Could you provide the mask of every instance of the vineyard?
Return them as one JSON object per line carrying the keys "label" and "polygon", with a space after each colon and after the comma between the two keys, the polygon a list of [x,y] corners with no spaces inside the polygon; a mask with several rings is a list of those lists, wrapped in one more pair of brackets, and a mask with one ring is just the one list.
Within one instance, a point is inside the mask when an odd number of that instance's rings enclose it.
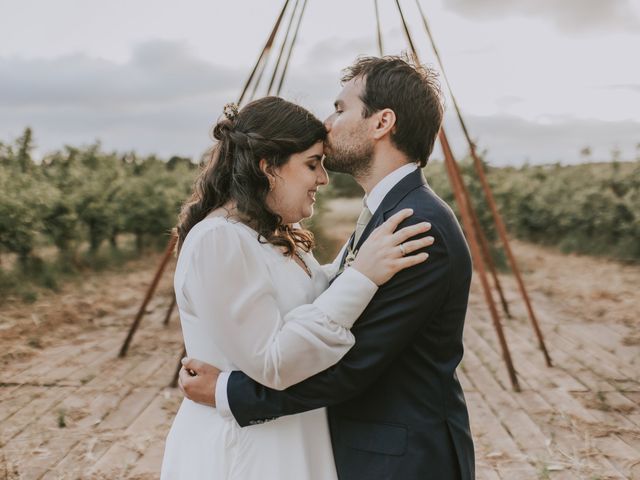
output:
{"label": "vineyard", "polygon": [[27,130],[13,145],[0,145],[0,251],[3,257],[0,281],[0,291],[14,287],[28,300],[34,293],[24,284],[35,283],[56,289],[59,277],[140,254],[147,248],[166,241],[167,234],[175,223],[180,206],[189,193],[197,168],[190,160],[178,157],[163,161],[153,156],[139,157],[132,153],[123,155],[102,152],[98,144],[82,148],[67,147],[47,155],[37,164],[31,159],[32,141],[31,131]]}
{"label": "vineyard", "polygon": [[[570,166],[554,165],[496,168],[486,167],[489,181],[499,208],[511,233],[520,239],[558,248],[565,253],[572,252],[597,255],[634,263],[640,260],[640,174],[640,160],[626,162],[588,163]],[[462,172],[481,222],[491,238],[495,238],[491,213],[485,199],[471,161],[467,159],[461,163]],[[444,200],[455,208],[454,196],[447,178],[444,165],[436,160],[430,163],[425,170],[425,175],[430,185]],[[345,175],[340,175],[333,183],[332,187],[339,196],[362,196],[362,191],[353,180]]]}
{"label": "vineyard", "polygon": [[[16,293],[26,300],[35,300],[37,286],[56,289],[61,278],[87,269],[98,268],[140,255],[145,249],[164,244],[182,203],[189,193],[198,168],[190,159],[179,157],[162,160],[154,156],[141,157],[133,153],[120,154],[103,152],[99,144],[78,148],[69,146],[46,155],[38,163],[33,160],[34,139],[30,128],[14,142],[0,143],[0,294]],[[498,203],[512,234],[524,240],[557,247],[563,251],[601,255],[629,262],[638,262],[640,256],[640,160],[626,162],[590,163],[573,166],[560,165],[489,168],[488,175]],[[463,162],[461,166],[482,222],[488,229],[489,238],[495,237],[489,213],[470,162]],[[363,193],[353,180],[343,175],[333,175],[331,186],[325,190],[318,205],[321,212],[324,199],[337,196],[358,196]],[[453,196],[442,164],[435,160],[426,169],[425,173],[432,187],[449,203],[453,205]]]}

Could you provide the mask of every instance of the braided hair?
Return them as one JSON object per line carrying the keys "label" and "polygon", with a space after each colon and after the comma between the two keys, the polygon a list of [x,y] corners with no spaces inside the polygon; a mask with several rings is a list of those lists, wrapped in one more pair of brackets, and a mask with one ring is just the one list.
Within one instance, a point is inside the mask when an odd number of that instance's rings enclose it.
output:
{"label": "braided hair", "polygon": [[312,232],[302,229],[293,229],[291,225],[282,224],[282,218],[267,206],[266,199],[269,189],[269,180],[259,166],[261,159],[265,159],[269,166],[277,168],[287,163],[291,155],[308,149],[316,143],[325,139],[327,133],[323,123],[305,109],[281,98],[271,96],[256,100],[248,104],[235,115],[222,118],[213,128],[213,137],[217,140],[209,160],[196,180],[191,198],[183,206],[176,229],[178,237],[177,249],[180,249],[189,231],[212,211],[233,200],[242,220],[258,232],[260,241],[283,247],[285,255],[291,256],[298,247],[308,252],[314,245]]}

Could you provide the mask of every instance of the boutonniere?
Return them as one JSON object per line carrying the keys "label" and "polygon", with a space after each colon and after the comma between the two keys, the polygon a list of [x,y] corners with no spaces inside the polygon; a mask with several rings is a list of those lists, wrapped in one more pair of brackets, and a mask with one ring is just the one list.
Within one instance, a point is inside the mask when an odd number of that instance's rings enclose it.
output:
{"label": "boutonniere", "polygon": [[358,252],[358,249],[353,249],[349,247],[348,250],[347,255],[345,259],[344,266],[345,268],[350,266],[354,262]]}

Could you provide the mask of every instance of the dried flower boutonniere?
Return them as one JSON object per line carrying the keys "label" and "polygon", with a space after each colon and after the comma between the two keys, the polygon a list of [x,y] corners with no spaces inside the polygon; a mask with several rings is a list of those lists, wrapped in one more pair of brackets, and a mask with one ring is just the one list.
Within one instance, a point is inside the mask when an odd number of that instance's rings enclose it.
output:
{"label": "dried flower boutonniere", "polygon": [[345,259],[344,266],[345,268],[350,266],[354,262],[357,255],[358,251],[357,249],[354,250],[350,248],[348,248],[348,250],[347,255]]}

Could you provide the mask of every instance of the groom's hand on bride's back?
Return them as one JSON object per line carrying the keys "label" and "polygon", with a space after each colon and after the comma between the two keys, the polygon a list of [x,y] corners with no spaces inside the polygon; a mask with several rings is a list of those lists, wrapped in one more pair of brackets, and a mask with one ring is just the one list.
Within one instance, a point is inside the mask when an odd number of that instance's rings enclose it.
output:
{"label": "groom's hand on bride's back", "polygon": [[213,366],[204,362],[186,357],[182,359],[182,367],[179,373],[179,387],[181,391],[186,397],[195,402],[215,407],[215,392],[216,384],[220,370]]}

